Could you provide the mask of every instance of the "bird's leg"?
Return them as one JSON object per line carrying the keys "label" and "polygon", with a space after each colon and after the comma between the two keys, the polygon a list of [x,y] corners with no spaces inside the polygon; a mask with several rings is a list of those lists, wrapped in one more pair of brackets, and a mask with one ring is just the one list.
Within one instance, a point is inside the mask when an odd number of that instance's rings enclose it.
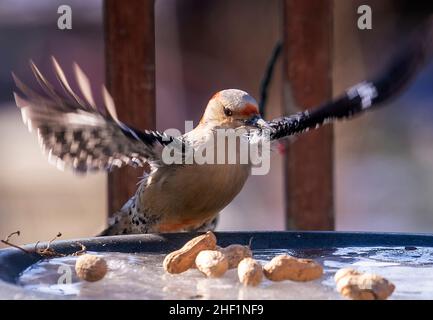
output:
{"label": "bird's leg", "polygon": [[191,230],[187,230],[189,231],[194,232],[200,232],[213,231],[216,229],[219,219],[219,213],[218,215],[207,221],[200,226]]}

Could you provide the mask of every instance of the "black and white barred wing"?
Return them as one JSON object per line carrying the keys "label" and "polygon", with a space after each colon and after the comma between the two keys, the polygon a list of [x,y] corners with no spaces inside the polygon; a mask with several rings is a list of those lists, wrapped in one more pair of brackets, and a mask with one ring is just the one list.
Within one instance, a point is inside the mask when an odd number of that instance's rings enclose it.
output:
{"label": "black and white barred wing", "polygon": [[41,146],[48,154],[49,160],[60,169],[71,168],[78,173],[109,169],[126,165],[137,166],[142,166],[147,162],[157,166],[161,161],[162,148],[176,139],[154,131],[147,131],[142,132],[127,126],[118,120],[113,100],[104,86],[102,92],[105,106],[99,110],[95,105],[88,79],[78,66],[74,63],[74,71],[82,96],[77,95],[71,88],[64,74],[57,61],[53,58],[53,63],[56,75],[63,90],[63,93],[58,92],[44,77],[35,65],[31,63],[32,70],[44,93],[40,94],[30,89],[14,76],[15,83],[24,96],[14,93],[17,106],[21,109],[23,120],[30,130],[37,132]]}
{"label": "black and white barred wing", "polygon": [[412,39],[394,58],[383,74],[376,78],[370,81],[365,81],[358,84],[347,90],[343,95],[336,99],[314,109],[300,112],[290,116],[281,117],[268,122],[271,140],[276,140],[287,137],[317,128],[327,123],[342,119],[350,118],[354,116],[370,110],[395,97],[401,93],[403,88],[409,84],[425,61],[428,49],[428,40],[430,35],[421,34]]}

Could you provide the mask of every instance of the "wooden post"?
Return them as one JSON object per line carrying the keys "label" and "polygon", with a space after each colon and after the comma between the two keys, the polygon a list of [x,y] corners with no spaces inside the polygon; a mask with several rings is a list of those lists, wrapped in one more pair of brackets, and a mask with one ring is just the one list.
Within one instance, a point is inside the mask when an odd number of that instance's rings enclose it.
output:
{"label": "wooden post", "polygon": [[[139,129],[154,129],[156,123],[155,100],[155,43],[154,20],[154,0],[128,0],[127,2],[116,0],[105,0],[104,7],[105,39],[106,65],[106,80],[108,88],[112,95],[116,104],[117,112],[120,119],[127,124]],[[110,215],[121,208],[121,207],[136,190],[139,177],[143,174],[143,168],[136,169],[130,168],[114,169],[108,176],[108,207]]]}
{"label": "wooden post", "polygon": [[[298,110],[289,109],[287,102],[284,110],[288,113],[303,110],[318,105],[332,97],[332,86],[331,77],[333,36],[332,0],[284,0],[284,81],[284,102],[290,94]],[[334,226],[333,201],[333,126],[327,125],[318,130],[314,130],[300,136],[289,146],[285,163],[286,177],[285,181],[286,195],[286,225],[288,229],[307,230],[332,230]]]}

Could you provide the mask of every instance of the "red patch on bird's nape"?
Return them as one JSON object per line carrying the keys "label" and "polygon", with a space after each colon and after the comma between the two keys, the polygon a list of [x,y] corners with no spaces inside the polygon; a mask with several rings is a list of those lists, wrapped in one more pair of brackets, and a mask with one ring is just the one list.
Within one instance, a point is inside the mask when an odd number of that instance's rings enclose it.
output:
{"label": "red patch on bird's nape", "polygon": [[220,92],[215,93],[212,97],[211,100],[217,99],[220,95]]}
{"label": "red patch on bird's nape", "polygon": [[259,115],[259,111],[257,107],[258,106],[256,106],[252,104],[246,104],[243,109],[242,108],[241,114],[245,116]]}

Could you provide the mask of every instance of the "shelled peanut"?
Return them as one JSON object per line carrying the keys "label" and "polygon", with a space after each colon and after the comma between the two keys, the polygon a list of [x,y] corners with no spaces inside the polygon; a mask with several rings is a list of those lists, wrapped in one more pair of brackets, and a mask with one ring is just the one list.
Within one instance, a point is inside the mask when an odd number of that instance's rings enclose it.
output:
{"label": "shelled peanut", "polygon": [[227,258],[228,259],[229,269],[237,268],[239,263],[245,258],[251,258],[252,256],[252,252],[249,246],[246,246],[237,244],[233,244],[223,248],[220,248],[219,251],[223,253]]}
{"label": "shelled peanut", "polygon": [[209,230],[207,233],[199,236],[189,241],[180,249],[170,253],[165,258],[163,262],[163,266],[166,271],[173,274],[176,274],[184,272],[191,268],[194,264],[197,256],[201,251],[206,250],[214,250],[216,247],[216,238],[214,234]]}
{"label": "shelled peanut", "polygon": [[78,277],[83,280],[91,282],[99,281],[104,277],[107,272],[107,264],[104,258],[96,255],[88,254],[83,255],[79,256],[76,262],[75,266],[75,270]]}
{"label": "shelled peanut", "polygon": [[225,255],[221,252],[216,250],[202,250],[197,256],[195,260],[195,265],[197,269],[208,277],[216,278],[222,276],[228,269],[229,264],[227,259]]}
{"label": "shelled peanut", "polygon": [[348,268],[338,270],[334,277],[337,287],[337,289],[342,296],[355,300],[385,300],[392,294],[395,289],[395,285],[380,275],[368,273],[362,273],[356,270]]}
{"label": "shelled peanut", "polygon": [[260,263],[252,258],[248,257],[241,260],[237,267],[238,275],[240,281],[243,285],[248,286],[256,286],[260,284],[263,278],[263,269]]}
{"label": "shelled peanut", "polygon": [[319,264],[313,260],[307,259],[300,259],[287,255],[280,255],[275,257],[269,262],[264,266],[264,274],[269,280],[276,281],[290,280],[295,281],[309,281],[317,279],[321,277],[323,273],[323,267]]}
{"label": "shelled peanut", "polygon": [[257,286],[262,280],[264,274],[269,280],[276,281],[290,280],[297,281],[310,281],[321,277],[323,273],[323,269],[321,265],[312,260],[306,259],[299,259],[286,255],[276,256],[268,263],[264,267],[257,261],[252,258],[252,252],[249,246],[237,244],[233,244],[223,248],[216,245],[216,239],[214,234],[210,231],[205,234],[197,237],[187,242],[182,248],[167,255],[164,260],[163,265],[165,270],[170,273],[175,274],[181,273],[190,269],[197,269],[208,277],[221,277],[229,269],[237,268],[238,277],[240,282],[247,286]]}
{"label": "shelled peanut", "polygon": [[[195,260],[194,262],[190,269],[197,269],[197,267],[195,263]],[[215,250],[219,251],[223,248],[221,247],[217,245],[216,244]]]}

